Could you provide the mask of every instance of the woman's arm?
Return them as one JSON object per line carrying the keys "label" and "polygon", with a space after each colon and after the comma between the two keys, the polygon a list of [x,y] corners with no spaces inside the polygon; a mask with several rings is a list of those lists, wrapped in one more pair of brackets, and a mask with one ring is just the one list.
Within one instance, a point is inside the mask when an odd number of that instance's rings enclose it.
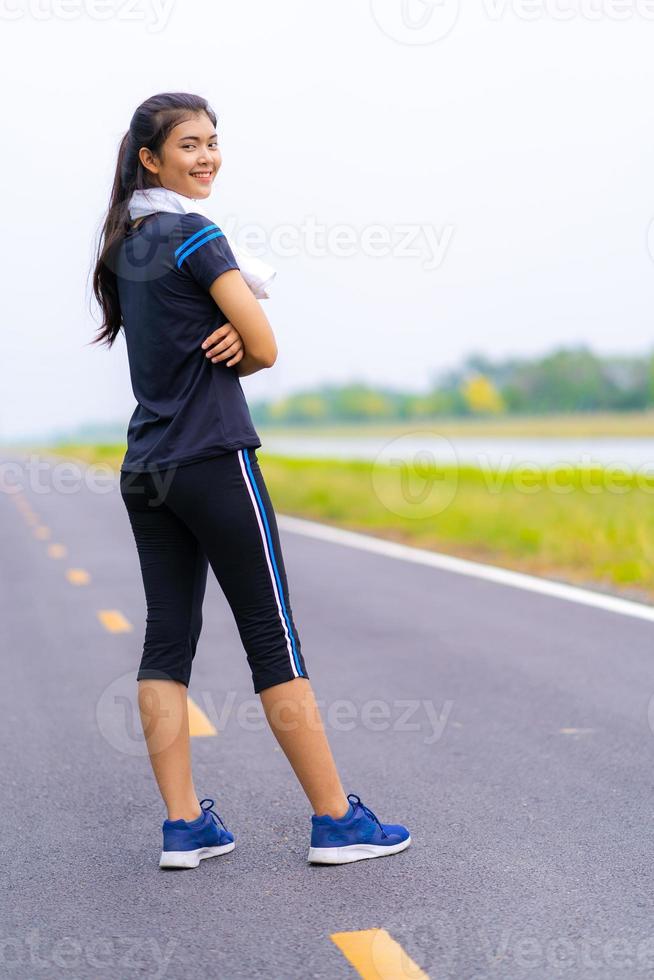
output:
{"label": "woman's arm", "polygon": [[238,376],[244,376],[252,374],[267,367],[272,366],[260,362],[245,351],[241,359],[232,367]]}
{"label": "woman's arm", "polygon": [[215,302],[240,335],[245,351],[243,358],[235,366],[239,374],[249,374],[264,367],[271,367],[276,360],[278,351],[272,328],[261,306],[237,269],[231,269],[218,276],[211,285],[209,290]]}

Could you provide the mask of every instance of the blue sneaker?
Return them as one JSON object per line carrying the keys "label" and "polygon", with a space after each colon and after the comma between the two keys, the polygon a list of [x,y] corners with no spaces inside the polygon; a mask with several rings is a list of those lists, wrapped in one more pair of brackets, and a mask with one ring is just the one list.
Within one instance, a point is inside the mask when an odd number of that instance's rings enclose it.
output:
{"label": "blue sneaker", "polygon": [[172,868],[187,869],[197,867],[202,859],[226,853],[234,849],[235,845],[234,836],[228,831],[219,815],[213,810],[214,800],[207,798],[200,802],[202,813],[197,819],[188,822],[182,819],[173,821],[166,819],[162,823],[163,837],[163,848],[159,864],[160,868]]}
{"label": "blue sneaker", "polygon": [[311,815],[312,826],[311,841],[308,856],[308,862],[327,864],[340,864],[392,854],[405,849],[411,844],[411,838],[408,829],[402,825],[382,824],[371,810],[364,806],[356,794],[348,794],[349,810],[342,818],[335,819],[328,815]]}

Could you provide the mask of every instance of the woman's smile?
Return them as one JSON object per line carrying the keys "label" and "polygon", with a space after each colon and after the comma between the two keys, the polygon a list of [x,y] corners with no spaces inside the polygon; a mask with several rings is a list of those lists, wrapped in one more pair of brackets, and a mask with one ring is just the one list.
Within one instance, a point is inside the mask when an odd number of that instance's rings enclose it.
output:
{"label": "woman's smile", "polygon": [[213,170],[202,170],[190,173],[194,178],[206,184],[210,183],[213,175]]}

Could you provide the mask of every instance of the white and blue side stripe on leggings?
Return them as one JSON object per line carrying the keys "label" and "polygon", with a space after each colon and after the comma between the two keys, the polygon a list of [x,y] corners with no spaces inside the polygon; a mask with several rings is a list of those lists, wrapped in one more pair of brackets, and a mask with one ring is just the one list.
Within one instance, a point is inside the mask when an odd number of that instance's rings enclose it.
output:
{"label": "white and blue side stripe on leggings", "polygon": [[275,558],[273,544],[268,521],[263,503],[252,470],[247,448],[238,451],[238,456],[245,482],[253,504],[260,530],[272,583],[282,625],[286,638],[286,642],[290,661],[294,676],[299,677],[305,676],[300,665],[296,647],[294,632],[286,608],[280,576]]}

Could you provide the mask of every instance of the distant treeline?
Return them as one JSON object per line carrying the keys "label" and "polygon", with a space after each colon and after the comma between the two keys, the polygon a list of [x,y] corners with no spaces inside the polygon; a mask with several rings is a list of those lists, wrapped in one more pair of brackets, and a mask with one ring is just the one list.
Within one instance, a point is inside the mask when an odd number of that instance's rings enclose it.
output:
{"label": "distant treeline", "polygon": [[428,419],[443,416],[492,416],[578,412],[643,410],[654,407],[654,353],[638,356],[599,356],[583,345],[572,348],[562,348],[539,358],[515,358],[493,361],[484,354],[470,354],[460,367],[436,375],[426,393],[406,392],[355,382],[344,385],[326,385],[271,401],[249,401],[254,424],[306,423]]}

